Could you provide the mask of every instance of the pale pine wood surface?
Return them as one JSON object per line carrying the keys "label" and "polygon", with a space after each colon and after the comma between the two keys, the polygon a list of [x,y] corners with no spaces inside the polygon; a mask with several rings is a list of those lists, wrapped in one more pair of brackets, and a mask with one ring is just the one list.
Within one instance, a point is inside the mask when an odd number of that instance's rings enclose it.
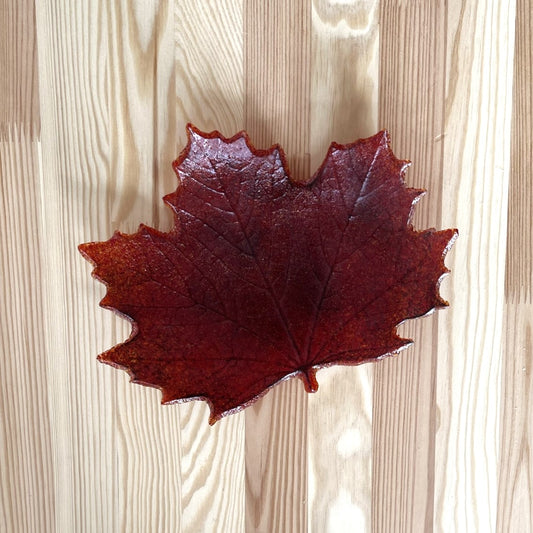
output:
{"label": "pale pine wood surface", "polygon": [[516,10],[513,110],[511,122],[511,164],[508,211],[504,322],[504,333],[502,357],[502,405],[499,474],[498,481],[497,530],[528,531],[533,520],[533,458],[531,454],[531,442],[533,438],[533,427],[531,414],[533,407],[533,379],[532,364],[533,342],[533,267],[531,222],[533,217],[533,199],[530,167],[533,150],[533,55],[530,38],[533,27],[533,18],[530,2],[518,0]]}
{"label": "pale pine wood surface", "polygon": [[[435,394],[439,317],[437,313],[431,317],[402,325],[400,331],[405,338],[415,339],[415,345],[398,357],[385,361],[375,369],[375,385],[373,393],[373,452],[372,523],[376,531],[419,531],[431,530],[434,513],[434,484],[436,411]],[[380,77],[379,125],[390,130],[396,153],[413,161],[408,175],[409,185],[429,191],[416,206],[413,222],[416,227],[441,227],[442,193],[442,143],[444,108],[445,32],[445,2],[385,2],[381,4]]]}
{"label": "pale pine wood surface", "polygon": [[[372,364],[358,367],[329,368],[316,374],[320,384],[319,393],[309,396],[307,416],[308,420],[307,443],[308,465],[308,523],[310,532],[319,533],[326,531],[369,531],[371,522],[372,472],[372,419],[373,411],[371,394],[374,372]],[[344,3],[313,2],[312,11],[310,122],[311,173],[321,164],[331,141],[350,142],[355,138],[373,135],[378,129],[378,93],[377,89],[379,38],[377,23],[379,16],[379,2],[371,1]],[[346,413],[343,417],[336,416],[336,412]]]}
{"label": "pale pine wood surface", "polygon": [[[0,55],[2,63],[0,114],[1,258],[0,291],[0,532],[304,532],[533,531],[531,444],[532,268],[531,205],[532,101],[531,78],[531,7],[526,0],[473,1],[311,0],[263,2],[256,0],[44,1],[4,2],[0,2]],[[97,305],[106,290],[89,277],[90,269],[75,249],[80,242],[109,238],[114,230],[133,232],[140,221],[167,230],[172,218],[160,198],[177,186],[170,164],[185,144],[185,124],[190,121],[205,130],[218,129],[228,136],[246,127],[258,148],[281,142],[295,176],[307,177],[318,167],[331,141],[347,142],[388,127],[396,155],[413,161],[407,184],[430,190],[416,208],[415,227],[458,227],[461,235],[446,261],[452,272],[441,288],[451,308],[401,327],[401,334],[415,339],[415,345],[396,358],[356,368],[339,367],[319,371],[319,393],[308,396],[297,379],[281,384],[251,408],[208,427],[208,407],[200,402],[161,407],[159,391],[130,384],[127,374],[97,363],[96,354],[128,337],[130,326]]]}
{"label": "pale pine wood surface", "polygon": [[[217,129],[229,137],[244,128],[243,36],[242,31],[228,31],[228,28],[243,28],[243,4],[238,1],[201,2],[180,0],[174,4],[175,70],[177,111],[176,116],[179,149],[185,145],[185,127],[187,122],[192,122],[205,131]],[[208,407],[203,403],[181,405],[186,417],[182,419],[180,452],[183,475],[183,516],[180,531],[244,531],[245,517],[245,414],[241,413],[213,427],[207,427]],[[174,175],[168,190],[173,190],[176,184]]]}
{"label": "pale pine wood surface", "polygon": [[510,130],[512,110],[515,2],[467,2],[447,5],[446,98],[443,167],[443,225],[456,224],[462,231],[447,264],[455,273],[446,280],[446,290],[454,304],[454,311],[439,316],[439,335],[436,402],[439,416],[436,435],[434,527],[436,531],[492,531],[496,528],[498,473],[501,433],[501,365],[509,174],[510,170]]}
{"label": "pale pine wood surface", "polygon": [[[244,3],[244,26],[247,30],[244,41],[244,113],[245,127],[258,147],[266,148],[277,142],[284,148],[292,175],[297,179],[307,179],[309,175],[309,146],[310,28],[311,19],[307,0],[296,0],[290,3],[280,0],[265,3],[261,0],[249,0]],[[272,390],[259,405],[250,407],[245,414],[246,436],[246,530],[251,531],[307,531],[307,525],[307,443],[307,395],[298,381],[292,380]]]}

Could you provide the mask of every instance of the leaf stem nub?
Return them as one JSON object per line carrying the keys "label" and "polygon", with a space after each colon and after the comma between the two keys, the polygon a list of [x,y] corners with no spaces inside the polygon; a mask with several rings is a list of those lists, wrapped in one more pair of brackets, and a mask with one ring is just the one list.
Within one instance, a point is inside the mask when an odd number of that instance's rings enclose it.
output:
{"label": "leaf stem nub", "polygon": [[316,370],[313,368],[309,368],[301,371],[300,373],[300,377],[304,385],[306,392],[311,393],[318,391],[318,383],[316,379]]}

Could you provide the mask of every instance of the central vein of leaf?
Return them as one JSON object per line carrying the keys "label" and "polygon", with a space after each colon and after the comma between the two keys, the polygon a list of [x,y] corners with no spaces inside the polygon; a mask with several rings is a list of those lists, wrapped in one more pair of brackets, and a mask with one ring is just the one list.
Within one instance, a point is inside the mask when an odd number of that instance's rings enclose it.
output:
{"label": "central vein of leaf", "polygon": [[274,289],[269,279],[257,258],[256,252],[249,237],[244,224],[240,216],[237,208],[231,200],[223,181],[219,176],[215,166],[211,160],[210,161],[213,171],[221,186],[223,193],[243,235],[250,250],[254,262],[264,284],[266,290],[274,306],[276,312],[284,330],[293,353],[293,358],[287,355],[289,362],[297,368],[300,364],[300,354],[302,353],[288,325],[288,319],[275,294]]}
{"label": "central vein of leaf", "polygon": [[[313,344],[319,318],[324,300],[334,271],[347,229],[349,225],[355,209],[358,204],[375,164],[382,145],[380,144],[377,149],[365,175],[365,177],[361,185],[358,196],[350,207],[350,211],[346,217],[346,221],[341,231],[337,244],[333,261],[328,266],[328,272],[325,280],[322,285],[319,297],[315,310],[307,339],[308,339],[305,350],[308,363],[315,363],[314,358],[321,353],[323,347],[318,350],[315,354],[311,354]],[[342,185],[339,181],[334,159],[331,160],[336,179],[339,186],[339,190],[342,190]]]}

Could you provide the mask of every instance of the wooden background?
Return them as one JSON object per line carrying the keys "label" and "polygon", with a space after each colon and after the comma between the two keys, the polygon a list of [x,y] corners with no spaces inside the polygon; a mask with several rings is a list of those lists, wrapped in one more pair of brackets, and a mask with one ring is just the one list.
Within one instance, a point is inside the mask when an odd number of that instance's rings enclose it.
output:
{"label": "wooden background", "polygon": [[[532,14],[529,0],[54,0],[0,0],[0,268],[0,531],[5,532],[375,532],[533,532],[532,213],[531,170],[532,139]],[[104,293],[75,247],[83,241],[107,239],[115,229],[133,232],[140,221],[167,230],[171,217],[160,198],[177,186],[170,164],[185,144],[185,124],[190,120],[203,130],[219,129],[228,136],[246,127],[258,148],[281,142],[296,175],[306,176],[319,165],[330,141],[346,142],[388,128],[396,155],[413,160],[407,184],[430,191],[417,207],[415,226],[459,227],[460,237],[446,261],[452,272],[441,288],[451,308],[402,326],[401,333],[415,337],[416,344],[397,358],[356,368],[332,368],[319,372],[320,391],[307,396],[298,380],[283,383],[254,406],[209,428],[207,406],[201,402],[161,407],[159,391],[129,384],[127,374],[97,363],[96,355],[128,336],[128,324],[97,306]]]}

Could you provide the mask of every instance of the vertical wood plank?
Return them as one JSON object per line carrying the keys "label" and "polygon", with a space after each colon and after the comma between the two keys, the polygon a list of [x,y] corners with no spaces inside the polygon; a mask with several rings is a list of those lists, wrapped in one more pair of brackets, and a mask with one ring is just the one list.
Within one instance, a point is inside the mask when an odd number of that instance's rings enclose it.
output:
{"label": "vertical wood plank", "polygon": [[[57,531],[145,531],[162,527],[177,528],[180,507],[173,505],[179,474],[175,452],[178,422],[159,408],[156,391],[133,392],[125,376],[96,363],[94,355],[125,337],[125,324],[95,306],[104,290],[88,278],[89,267],[77,254],[77,243],[109,237],[114,224],[143,209],[139,204],[124,205],[124,197],[134,198],[145,190],[148,213],[153,214],[154,159],[175,141],[166,139],[167,126],[157,122],[158,114],[169,115],[158,107],[159,84],[164,84],[162,106],[174,101],[174,87],[171,83],[174,61],[173,16],[167,1],[151,7],[130,3],[120,22],[126,30],[139,20],[150,27],[136,28],[124,40],[132,46],[125,53],[113,38],[117,35],[114,15],[126,5],[105,6],[101,3],[39,3],[37,10],[41,92],[47,96],[42,102],[43,164],[42,197],[45,208],[42,223],[48,246],[45,258],[45,276],[47,351],[54,456],[55,492],[57,500],[62,502],[62,512],[55,515]],[[129,116],[138,118],[137,111],[150,109],[150,128],[143,133],[134,130]],[[172,60],[165,62],[171,72],[154,72],[154,64],[164,65],[165,41]],[[125,65],[130,69],[117,79],[113,76]],[[125,97],[122,86],[131,89]],[[154,495],[147,503],[146,493]],[[130,162],[138,161],[138,170]]]}
{"label": "vertical wood plank", "polygon": [[45,335],[42,327],[43,301],[41,289],[42,273],[43,234],[39,225],[41,210],[39,187],[40,178],[39,107],[38,97],[35,13],[32,1],[11,2],[4,1],[0,3],[0,134],[0,413],[0,531],[52,531],[55,506],[52,471],[52,455],[47,394],[47,375],[45,363]]}
{"label": "vertical wood plank", "polygon": [[[533,518],[531,441],[533,328],[531,211],[532,95],[531,9],[527,0],[408,2],[404,0],[309,0],[262,2],[255,0],[122,0],[118,2],[49,0],[0,1],[0,350],[0,531],[175,531],[187,532],[297,531],[530,531]],[[407,184],[430,189],[415,211],[415,227],[459,227],[460,237],[446,262],[453,272],[441,288],[452,307],[433,317],[402,326],[402,334],[415,339],[415,345],[398,358],[356,368],[333,368],[319,372],[319,394],[308,397],[296,379],[279,386],[252,408],[209,427],[203,402],[161,407],[159,391],[130,384],[126,374],[97,363],[95,355],[128,336],[129,325],[96,305],[106,290],[88,276],[91,268],[75,250],[79,242],[107,239],[116,228],[130,233],[142,221],[166,231],[172,218],[160,198],[177,187],[170,164],[185,144],[185,123],[190,121],[205,130],[219,129],[228,136],[246,127],[258,148],[281,142],[296,177],[306,177],[319,165],[330,141],[347,142],[386,126],[391,132],[395,154],[413,160]],[[514,90],[510,90],[515,49]]]}
{"label": "vertical wood plank", "polygon": [[[176,137],[174,5],[171,0],[148,2],[125,0],[105,4],[109,28],[108,61],[109,93],[109,154],[108,171],[102,180],[106,187],[106,204],[111,227],[103,238],[107,239],[114,230],[133,232],[141,222],[164,230],[168,215],[161,197],[175,186],[170,162],[176,155]],[[120,372],[116,379],[115,427],[116,465],[119,484],[116,490],[117,506],[115,513],[121,531],[178,530],[182,521],[182,476],[179,453],[181,442],[179,411],[160,406],[160,391],[131,385],[126,373]],[[121,320],[117,323],[114,343],[124,341],[130,333],[130,325]],[[109,312],[101,317],[108,322],[113,319]],[[108,366],[105,371],[112,375],[118,371]]]}
{"label": "vertical wood plank", "polygon": [[42,276],[41,255],[45,246],[39,225],[41,210],[39,191],[40,169],[39,159],[40,149],[39,142],[32,138],[28,126],[13,124],[0,141],[0,276],[0,406],[0,500],[0,531],[52,531],[55,506],[53,487],[51,443],[47,394],[47,370],[45,364],[45,332],[42,327],[43,303],[41,290]]}
{"label": "vertical wood plank", "polygon": [[[307,441],[309,489],[308,500],[308,515],[309,531],[318,533],[341,531],[370,531],[371,522],[372,472],[372,391],[373,365],[330,368],[318,372],[319,392],[308,398],[308,428]],[[311,113],[310,128],[311,173],[315,171],[321,163],[331,142],[351,142],[358,138],[370,136],[378,131],[377,117],[378,109],[378,2],[373,0],[337,3],[329,0],[314,0],[312,4]]]}
{"label": "vertical wood plank", "polygon": [[169,209],[164,206],[161,196],[175,186],[175,177],[171,167],[171,161],[176,155],[176,131],[174,3],[170,0],[158,0],[148,3],[137,0],[123,0],[106,5],[109,22],[109,53],[108,60],[109,82],[109,114],[110,162],[108,182],[108,205],[111,210],[111,224],[122,231],[133,232],[141,222],[159,226],[159,217],[165,217]]}
{"label": "vertical wood plank", "polygon": [[456,225],[461,233],[447,264],[454,273],[445,282],[453,306],[440,316],[437,391],[437,404],[440,416],[436,438],[434,528],[438,531],[494,531],[496,527],[497,479],[500,442],[501,356],[505,258],[507,234],[507,204],[510,162],[510,137],[514,40],[515,4],[514,0],[498,2],[458,1],[448,2],[447,27],[447,73],[444,150],[443,226]]}
{"label": "vertical wood plank", "polygon": [[[202,2],[191,0],[178,0],[175,5],[176,34],[176,91],[177,113],[175,126],[179,141],[179,151],[186,146],[185,126],[188,121],[205,131],[217,129],[228,137],[243,129],[243,6],[241,1],[230,0]],[[182,475],[182,513],[181,532],[243,532],[245,522],[244,413],[224,418],[212,427],[208,425],[209,410],[205,401],[171,407],[178,410],[181,424],[180,450]],[[177,184],[175,177],[169,191],[175,189]]]}
{"label": "vertical wood plank", "polygon": [[281,145],[286,154],[291,174],[296,179],[304,180],[309,177],[310,64],[311,30],[310,26],[311,18],[310,2],[306,0],[297,0],[291,3],[275,0],[267,3],[256,0],[244,0],[244,39],[244,117],[246,129],[257,148],[267,148],[276,143]]}
{"label": "vertical wood plank", "polygon": [[15,2],[8,0],[0,0],[0,64],[2,68],[0,79],[0,136],[7,138],[10,134],[12,125],[18,127],[23,124],[29,128],[32,134],[38,134],[40,121],[39,108],[38,75],[34,0],[22,0]]}
{"label": "vertical wood plank", "polygon": [[533,219],[533,190],[531,179],[531,164],[533,156],[533,88],[532,84],[533,68],[533,45],[532,41],[533,15],[530,2],[526,0],[516,0],[515,55],[514,62],[512,116],[510,147],[511,151],[508,216],[508,226],[505,288],[508,299],[531,301],[533,297],[533,252],[531,226]]}
{"label": "vertical wood plank", "polygon": [[101,349],[99,342],[110,339],[110,331],[102,335],[102,322],[87,301],[98,300],[98,292],[90,289],[94,283],[87,279],[87,267],[79,259],[76,246],[92,233],[104,230],[108,219],[100,206],[105,197],[97,176],[106,176],[108,132],[106,127],[107,95],[105,68],[107,45],[105,38],[106,18],[98,4],[38,2],[36,6],[42,145],[42,169],[40,177],[40,190],[43,210],[40,222],[46,245],[43,255],[42,291],[44,302],[42,327],[46,334],[47,389],[51,428],[54,496],[61,510],[55,513],[53,530],[62,531],[118,529],[112,511],[116,501],[116,471],[110,431],[113,425],[112,410],[105,400],[113,397],[110,379],[94,362],[94,353]]}
{"label": "vertical wood plank", "polygon": [[[306,0],[299,0],[288,3],[281,0],[266,2],[259,0],[244,0],[244,94],[245,126],[257,148],[267,148],[275,142],[281,144],[287,156],[291,173],[297,180],[309,177],[309,102],[310,80],[310,3]],[[306,453],[307,423],[307,397],[300,380],[291,380],[276,387],[246,412],[246,531],[275,532],[291,531],[302,532],[307,530],[307,457]]]}
{"label": "vertical wood plank", "polygon": [[[531,454],[531,444],[533,437],[531,414],[533,407],[533,378],[532,363],[533,351],[533,304],[525,299],[522,287],[520,295],[509,295],[506,300],[503,345],[503,367],[501,433],[501,447],[498,471],[497,523],[496,532],[518,531],[531,532],[533,527],[533,505],[532,501],[533,487],[533,470]],[[526,233],[530,230],[523,228]]]}
{"label": "vertical wood plank", "polygon": [[341,3],[334,0],[312,0],[311,67],[311,102],[310,117],[311,173],[315,171],[322,162],[331,142],[346,143],[375,134],[378,126],[379,66],[379,2],[375,0],[347,0]]}
{"label": "vertical wood plank", "polygon": [[[435,394],[438,315],[409,322],[399,328],[401,336],[415,340],[413,345],[397,357],[384,360],[376,365],[373,406],[373,482],[372,515],[373,530],[381,532],[432,530],[436,415]],[[391,134],[394,152],[398,157],[412,160],[413,164],[406,176],[408,186],[426,189],[428,193],[416,206],[412,223],[416,229],[441,226],[440,216],[443,178],[442,143],[444,102],[446,19],[446,3],[442,1],[432,3],[391,0],[382,2],[380,12],[380,49],[379,116],[380,128],[387,128]]]}
{"label": "vertical wood plank", "polygon": [[533,527],[533,458],[530,453],[533,442],[533,424],[531,420],[533,409],[533,374],[531,366],[533,355],[533,237],[531,224],[533,220],[533,196],[531,184],[531,156],[533,152],[533,89],[531,83],[533,68],[532,40],[533,20],[530,2],[517,0],[512,123],[511,128],[511,167],[508,212],[507,260],[506,265],[505,296],[506,300],[503,345],[501,444],[499,468],[497,531],[531,531]]}
{"label": "vertical wood plank", "polygon": [[191,121],[199,128],[204,131],[218,130],[228,137],[233,135],[244,128],[243,29],[243,0],[211,0],[207,2],[196,2],[192,0],[176,0],[175,7],[176,29],[176,78],[177,124],[178,143],[180,148],[185,146],[187,140],[185,131],[186,121]]}

